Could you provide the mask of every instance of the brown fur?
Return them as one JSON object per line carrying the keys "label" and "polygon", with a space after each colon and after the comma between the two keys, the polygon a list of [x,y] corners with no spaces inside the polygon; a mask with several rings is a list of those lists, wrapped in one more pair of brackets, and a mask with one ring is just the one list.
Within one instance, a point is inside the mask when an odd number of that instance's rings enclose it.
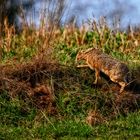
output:
{"label": "brown fur", "polygon": [[99,78],[100,78],[100,71],[104,73],[109,76],[109,77],[113,82],[117,83],[121,86],[120,93],[123,92],[124,88],[131,82],[132,78],[131,79],[131,74],[126,64],[104,53],[98,49],[93,48],[87,49],[89,50],[79,52],[76,57],[76,61],[80,60],[84,60],[86,61],[86,65],[80,65],[76,67],[89,67],[93,70],[95,70],[95,76],[96,78],[94,84],[96,84],[97,83]]}

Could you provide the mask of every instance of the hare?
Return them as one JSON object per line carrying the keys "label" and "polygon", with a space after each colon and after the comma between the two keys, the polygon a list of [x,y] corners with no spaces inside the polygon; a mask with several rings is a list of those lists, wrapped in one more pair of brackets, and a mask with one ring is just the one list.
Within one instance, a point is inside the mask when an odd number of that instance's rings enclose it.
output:
{"label": "hare", "polygon": [[82,51],[77,54],[76,58],[76,62],[80,60],[84,60],[86,61],[86,65],[79,65],[76,67],[89,67],[93,70],[95,70],[95,79],[94,84],[97,84],[98,80],[100,77],[100,71],[107,75],[111,80],[112,81],[119,84],[121,86],[120,91],[121,94],[123,92],[125,87],[132,81],[132,77],[130,72],[129,69],[126,64],[112,57],[107,54],[104,53],[100,50],[95,48],[91,48],[84,51]]}

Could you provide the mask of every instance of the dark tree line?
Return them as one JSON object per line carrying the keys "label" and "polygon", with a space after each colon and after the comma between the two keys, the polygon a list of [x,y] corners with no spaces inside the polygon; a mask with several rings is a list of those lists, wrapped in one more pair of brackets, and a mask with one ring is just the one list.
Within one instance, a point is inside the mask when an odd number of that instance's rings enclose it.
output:
{"label": "dark tree line", "polygon": [[[35,4],[40,3],[45,3],[43,4],[42,5],[42,9],[44,6],[44,15],[41,16],[43,16],[48,20],[46,21],[54,24],[59,25],[61,24],[62,17],[63,17],[66,6],[67,1],[70,1],[68,0],[41,0],[43,1],[37,0],[0,0],[0,21],[1,29],[4,24],[4,20],[7,19],[9,25],[14,25],[17,29],[19,26],[19,19],[23,18],[23,16],[26,17],[26,13],[28,13],[28,11],[31,11]],[[32,12],[34,12],[33,10]]]}
{"label": "dark tree line", "polygon": [[18,16],[21,12],[22,11],[21,9],[29,10],[31,7],[32,5],[33,7],[34,1],[32,0],[0,0],[0,19],[1,29],[4,24],[4,20],[7,19],[9,25],[16,25],[14,26],[18,27]]}

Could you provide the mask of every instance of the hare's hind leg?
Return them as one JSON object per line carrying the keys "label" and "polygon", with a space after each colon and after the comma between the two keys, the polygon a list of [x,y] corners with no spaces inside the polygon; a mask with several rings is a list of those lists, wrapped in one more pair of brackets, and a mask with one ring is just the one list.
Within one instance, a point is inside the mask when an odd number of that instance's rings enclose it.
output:
{"label": "hare's hind leg", "polygon": [[110,78],[113,82],[118,83],[121,87],[119,93],[122,93],[123,92],[125,87],[126,87],[126,83],[122,81],[120,82],[119,83],[118,76],[110,76]]}
{"label": "hare's hind leg", "polygon": [[120,93],[122,93],[123,92],[125,87],[126,87],[126,83],[122,81],[120,82],[118,81],[118,77],[116,76],[117,77],[113,76],[110,76],[111,81],[112,81],[119,84],[121,86],[119,94]]}
{"label": "hare's hind leg", "polygon": [[100,79],[100,71],[97,69],[95,69],[95,79],[94,84],[97,84],[98,83],[98,79]]}
{"label": "hare's hind leg", "polygon": [[121,85],[120,92],[121,94],[123,92],[125,87],[126,87],[126,83],[124,82],[119,82],[120,87]]}

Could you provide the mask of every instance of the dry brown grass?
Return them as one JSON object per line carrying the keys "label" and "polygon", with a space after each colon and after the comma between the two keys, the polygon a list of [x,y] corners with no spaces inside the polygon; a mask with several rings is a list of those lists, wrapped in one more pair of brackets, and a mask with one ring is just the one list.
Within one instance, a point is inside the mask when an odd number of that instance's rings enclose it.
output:
{"label": "dry brown grass", "polygon": [[24,64],[11,66],[12,65],[1,66],[0,69],[1,76],[0,77],[0,92],[7,91],[11,98],[13,98],[17,96],[21,97],[24,100],[26,100],[26,98],[30,98],[30,100],[36,107],[41,109],[45,108],[47,109],[49,114],[53,114],[56,113],[55,95],[54,94],[52,82],[51,84],[50,81],[51,74],[56,72],[60,69],[58,65],[59,64],[43,62],[38,61],[33,63],[28,63]]}

